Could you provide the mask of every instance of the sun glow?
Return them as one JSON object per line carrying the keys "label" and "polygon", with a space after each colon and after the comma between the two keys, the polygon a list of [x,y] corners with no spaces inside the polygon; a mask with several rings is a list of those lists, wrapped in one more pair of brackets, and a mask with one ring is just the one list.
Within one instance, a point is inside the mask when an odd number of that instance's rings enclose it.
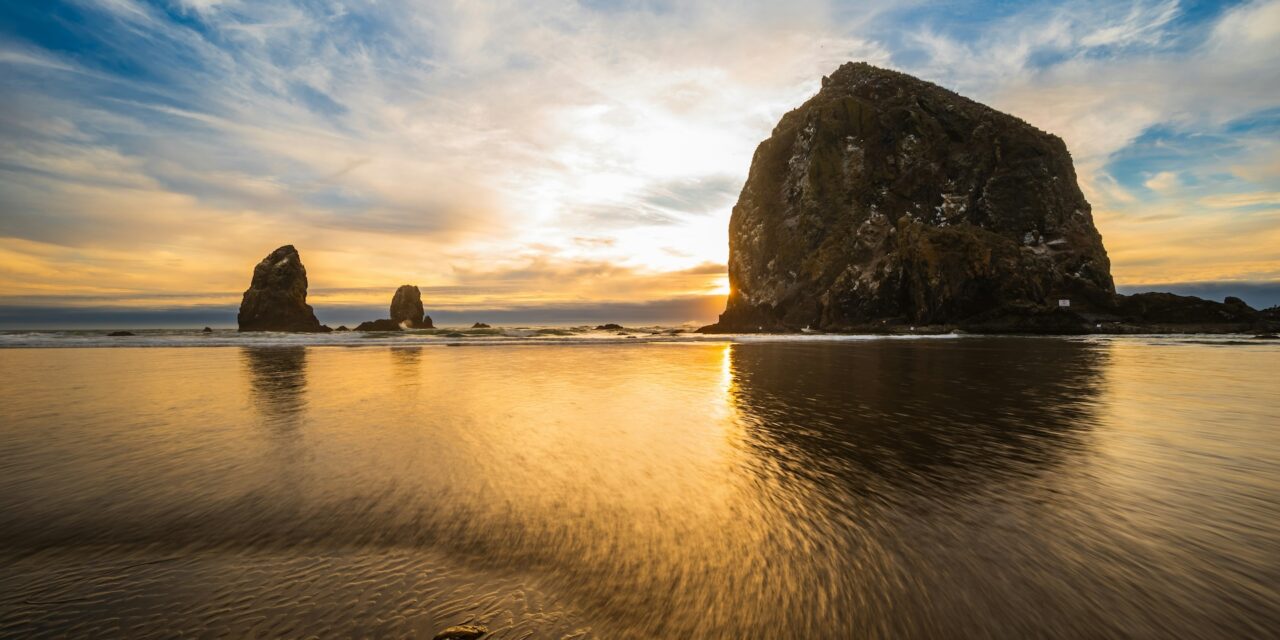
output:
{"label": "sun glow", "polygon": [[715,295],[727,295],[731,292],[727,276],[719,276],[713,282],[713,288],[708,293]]}

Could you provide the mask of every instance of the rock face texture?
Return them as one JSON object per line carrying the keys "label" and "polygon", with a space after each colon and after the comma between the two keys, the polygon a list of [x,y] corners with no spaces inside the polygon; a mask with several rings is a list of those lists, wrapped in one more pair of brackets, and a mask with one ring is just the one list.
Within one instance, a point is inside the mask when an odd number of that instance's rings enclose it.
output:
{"label": "rock face texture", "polygon": [[250,288],[245,291],[237,318],[240,331],[322,332],[328,330],[318,322],[311,306],[306,303],[308,282],[305,268],[296,249],[290,244],[277,249],[267,256],[255,267]]}
{"label": "rock face texture", "polygon": [[413,285],[405,285],[399,287],[393,297],[390,307],[390,319],[398,323],[405,322],[412,327],[417,327],[423,323],[424,311],[419,288]]}
{"label": "rock face texture", "polygon": [[847,63],[823,81],[820,92],[797,109],[787,113],[755,153],[748,178],[731,216],[729,272],[731,291],[725,312],[711,331],[841,330],[876,324],[956,324],[1005,317],[1045,317],[1051,324],[1062,321],[1058,300],[1070,300],[1071,312],[1110,309],[1114,293],[1108,257],[1076,179],[1070,155],[1061,139],[1019,120],[914,77],[860,63]]}

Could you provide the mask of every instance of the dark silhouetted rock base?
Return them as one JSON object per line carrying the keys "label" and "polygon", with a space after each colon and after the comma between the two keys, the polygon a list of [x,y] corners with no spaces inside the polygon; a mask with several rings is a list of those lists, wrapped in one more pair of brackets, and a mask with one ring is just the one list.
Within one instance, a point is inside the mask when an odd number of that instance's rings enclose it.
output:
{"label": "dark silhouetted rock base", "polygon": [[363,322],[356,327],[354,331],[403,331],[401,323],[390,319],[381,319],[377,320]]}

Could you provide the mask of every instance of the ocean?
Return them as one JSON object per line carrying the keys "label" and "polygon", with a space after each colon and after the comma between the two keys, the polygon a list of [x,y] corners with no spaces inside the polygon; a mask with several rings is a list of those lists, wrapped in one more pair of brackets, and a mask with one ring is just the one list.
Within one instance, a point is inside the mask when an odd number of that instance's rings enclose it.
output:
{"label": "ocean", "polygon": [[483,624],[492,638],[1261,638],[1280,630],[1280,344],[1243,337],[727,336],[530,328],[489,332],[295,335],[153,330],[115,339],[98,332],[0,332],[0,637],[427,637],[454,623]]}

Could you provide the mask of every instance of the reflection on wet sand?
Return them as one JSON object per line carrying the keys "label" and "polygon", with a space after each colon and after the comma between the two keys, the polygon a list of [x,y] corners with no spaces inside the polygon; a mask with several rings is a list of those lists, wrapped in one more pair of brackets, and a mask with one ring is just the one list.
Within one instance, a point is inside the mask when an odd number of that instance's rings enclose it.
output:
{"label": "reflection on wet sand", "polygon": [[255,405],[266,420],[278,425],[297,425],[307,404],[306,390],[307,378],[307,349],[303,347],[245,347],[240,350],[247,374],[246,381]]}
{"label": "reflection on wet sand", "polygon": [[[72,350],[15,356],[25,378],[0,373],[0,394],[15,418],[0,453],[0,539],[10,561],[0,573],[0,591],[52,593],[30,601],[84,599],[63,607],[0,604],[0,635],[78,636],[106,617],[120,622],[121,635],[426,635],[449,623],[484,622],[500,637],[1002,637],[1257,636],[1275,609],[1262,594],[1275,577],[1259,559],[1279,543],[1269,502],[1279,475],[1264,352],[1021,339],[967,339],[943,341],[882,340],[841,344],[697,344],[404,349]],[[132,396],[60,387],[73,402],[56,405],[58,429],[43,432],[58,371],[87,358]],[[109,590],[95,591],[93,566],[121,567]]]}
{"label": "reflection on wet sand", "polygon": [[[848,349],[827,349],[820,345],[734,345],[726,348],[735,420],[747,432],[742,445],[751,453],[752,485],[762,489],[749,499],[769,507],[751,527],[767,532],[758,548],[740,550],[749,557],[765,554],[761,569],[777,577],[776,597],[792,603],[829,602],[818,623],[804,607],[778,608],[755,620],[756,628],[779,628],[794,636],[909,637],[966,629],[979,634],[987,622],[970,611],[975,591],[1017,602],[1016,589],[989,585],[981,567],[969,565],[964,556],[946,557],[953,548],[986,549],[997,538],[972,523],[996,512],[981,512],[983,496],[1022,490],[1023,479],[1051,473],[1067,458],[1087,456],[1088,436],[1106,360],[1106,353],[1088,345],[1061,343],[1030,345],[973,342],[962,345],[901,341],[880,341]],[[944,530],[950,544],[918,549],[922,532]],[[768,592],[761,601],[734,603],[753,611],[768,610]],[[946,589],[930,589],[931,574],[945,576]],[[968,500],[971,510],[955,509]]]}
{"label": "reflection on wet sand", "polygon": [[387,349],[395,368],[399,372],[405,374],[416,372],[421,361],[423,349],[420,347],[395,347]]}
{"label": "reflection on wet sand", "polygon": [[1011,341],[944,344],[915,341],[883,341],[852,349],[827,349],[820,345],[759,345],[730,347],[734,405],[759,438],[755,443],[801,474],[821,469],[844,482],[921,482],[943,477],[956,491],[955,482],[965,479],[988,483],[1010,475],[1032,474],[1085,446],[1101,389],[1108,353],[1093,345],[1054,341],[1031,345]]}

